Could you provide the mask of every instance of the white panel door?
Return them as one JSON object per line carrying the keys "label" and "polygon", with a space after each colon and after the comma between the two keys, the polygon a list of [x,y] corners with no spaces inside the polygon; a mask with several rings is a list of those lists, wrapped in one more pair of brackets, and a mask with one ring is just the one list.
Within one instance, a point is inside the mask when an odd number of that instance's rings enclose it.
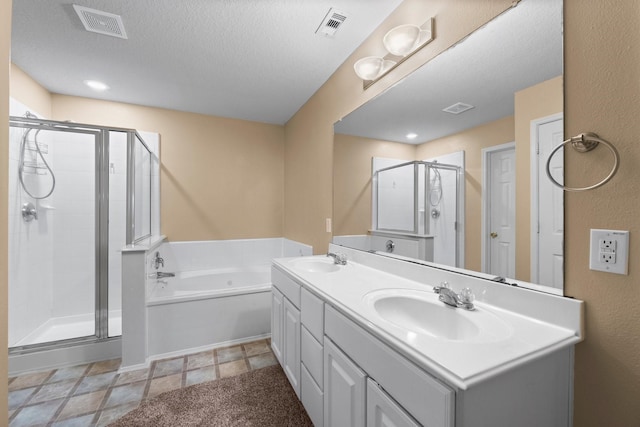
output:
{"label": "white panel door", "polygon": [[393,400],[372,380],[368,378],[367,383],[367,427],[417,427],[420,425],[416,422]]}
{"label": "white panel door", "polygon": [[503,150],[495,151],[490,154],[489,161],[490,178],[489,185],[489,217],[489,273],[498,276],[514,278],[515,272],[515,149],[510,148]]}
{"label": "white panel door", "polygon": [[283,365],[282,349],[283,347],[283,315],[284,311],[283,300],[283,295],[276,289],[272,286],[271,303],[271,346],[275,356],[281,365]]}
{"label": "white panel door", "polygon": [[283,335],[283,368],[298,398],[300,397],[300,311],[286,298],[284,298]]}
{"label": "white panel door", "polygon": [[[560,289],[563,289],[563,251],[564,217],[563,190],[551,183],[546,174],[546,163],[550,153],[554,147],[563,142],[563,118],[537,124],[538,180],[538,193],[537,218],[531,218],[538,223],[537,235],[532,236],[532,239],[537,239],[537,262],[532,267],[532,280],[538,283]],[[563,153],[560,149],[551,160],[550,170],[555,180],[563,184]]]}
{"label": "white panel door", "polygon": [[345,355],[330,340],[325,338],[325,357],[324,380],[325,384],[324,407],[324,427],[364,427],[366,415],[365,411],[366,397],[366,374]]}

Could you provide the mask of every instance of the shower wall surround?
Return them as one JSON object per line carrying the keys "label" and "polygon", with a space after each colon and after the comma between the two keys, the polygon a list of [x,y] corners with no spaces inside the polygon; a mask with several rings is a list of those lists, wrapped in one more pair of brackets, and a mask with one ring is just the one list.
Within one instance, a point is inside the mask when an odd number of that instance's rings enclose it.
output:
{"label": "shower wall surround", "polygon": [[[22,135],[22,129],[10,128],[9,149],[9,198],[8,202],[9,234],[9,281],[11,288],[9,295],[9,327],[8,336],[9,346],[13,346],[48,319],[52,300],[53,278],[53,234],[50,232],[53,228],[50,212],[42,212],[37,222],[25,223],[21,217],[22,194],[18,177],[19,152]],[[10,110],[12,115],[25,115],[27,108],[10,98]],[[43,156],[52,164],[53,147],[49,140],[42,140],[49,146],[49,152]]]}

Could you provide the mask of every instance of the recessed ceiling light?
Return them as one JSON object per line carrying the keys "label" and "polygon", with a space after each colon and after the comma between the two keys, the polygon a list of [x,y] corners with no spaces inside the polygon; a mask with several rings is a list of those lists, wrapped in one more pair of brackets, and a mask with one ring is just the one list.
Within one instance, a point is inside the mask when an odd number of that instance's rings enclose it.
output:
{"label": "recessed ceiling light", "polygon": [[105,91],[109,89],[109,86],[102,82],[94,80],[85,80],[84,83],[89,87],[94,90],[99,91]]}
{"label": "recessed ceiling light", "polygon": [[408,133],[406,136],[407,139],[411,140],[415,139],[418,135],[415,133]]}

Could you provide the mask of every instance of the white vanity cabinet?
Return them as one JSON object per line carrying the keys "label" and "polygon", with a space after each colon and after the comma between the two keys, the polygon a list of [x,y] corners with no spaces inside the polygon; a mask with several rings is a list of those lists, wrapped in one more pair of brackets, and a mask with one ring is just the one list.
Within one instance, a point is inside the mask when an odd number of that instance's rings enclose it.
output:
{"label": "white vanity cabinet", "polygon": [[276,358],[281,365],[283,362],[282,350],[283,346],[283,328],[284,298],[283,294],[273,287],[271,297],[271,347]]}
{"label": "white vanity cabinet", "polygon": [[282,366],[298,397],[300,396],[300,311],[286,298],[284,298],[283,323],[283,357]]}
{"label": "white vanity cabinet", "polygon": [[276,268],[272,268],[272,307],[271,320],[272,330],[271,345],[275,355],[282,367],[297,395],[305,407],[310,418],[316,426],[322,426],[324,422],[324,355],[324,301],[312,294],[288,276]]}
{"label": "white vanity cabinet", "polygon": [[[380,413],[384,408],[386,414],[383,425],[390,425],[391,414],[395,412],[394,418],[400,418],[399,413],[409,413],[408,420],[415,418],[419,424],[432,427],[454,427],[454,414],[456,394],[454,389],[444,384],[413,364],[390,347],[383,343],[329,305],[325,307],[325,348],[329,347],[330,342],[341,349],[342,354],[379,386],[386,391],[385,395],[389,404],[383,407],[379,402],[375,402],[380,408],[370,408],[367,401],[366,412],[376,411]],[[325,377],[326,394],[325,400],[332,399]],[[366,419],[368,423],[377,421]]]}
{"label": "white vanity cabinet", "polygon": [[300,319],[300,285],[278,270],[272,267],[272,311],[271,315],[272,335],[272,349],[289,380],[297,396],[300,397],[300,330],[301,326]]}
{"label": "white vanity cabinet", "polygon": [[[565,345],[549,348],[532,358],[516,360],[496,366],[489,375],[481,371],[476,377],[468,376],[462,381],[432,358],[442,347],[422,347],[419,353],[409,344],[401,344],[359,311],[351,309],[345,301],[356,307],[368,290],[355,291],[351,284],[364,284],[374,282],[376,277],[365,277],[354,267],[345,266],[347,280],[340,282],[335,276],[320,278],[315,271],[301,274],[277,261],[272,269],[272,348],[315,427],[413,427],[417,426],[442,427],[508,426],[529,427],[567,427],[572,425],[572,391],[573,345]],[[473,363],[478,357],[493,360],[478,351],[470,352],[458,345],[459,352],[450,353],[452,358]],[[474,347],[495,355],[510,349],[500,341],[493,347]],[[567,331],[550,328],[543,331],[570,336]],[[434,346],[455,346],[447,341],[434,342]],[[560,301],[571,310],[575,310],[572,301]],[[531,345],[517,340],[508,345]],[[514,323],[520,329],[530,324]],[[540,322],[533,321],[531,327],[540,327]],[[512,321],[528,322],[520,317]],[[323,258],[318,258],[315,264],[323,263]],[[526,294],[529,299],[539,296]]]}
{"label": "white vanity cabinet", "polygon": [[301,400],[308,414],[315,426],[321,426],[325,424],[324,419],[324,301],[314,295],[304,288],[301,288],[301,371],[302,381]]}
{"label": "white vanity cabinet", "polygon": [[367,379],[366,416],[366,427],[420,427],[420,425],[411,417],[389,396],[385,392],[374,380]]}
{"label": "white vanity cabinet", "polygon": [[327,338],[325,345],[324,359],[325,363],[325,374],[324,379],[326,395],[324,403],[324,427],[340,427],[344,426],[359,427],[364,427],[366,420],[366,374]]}

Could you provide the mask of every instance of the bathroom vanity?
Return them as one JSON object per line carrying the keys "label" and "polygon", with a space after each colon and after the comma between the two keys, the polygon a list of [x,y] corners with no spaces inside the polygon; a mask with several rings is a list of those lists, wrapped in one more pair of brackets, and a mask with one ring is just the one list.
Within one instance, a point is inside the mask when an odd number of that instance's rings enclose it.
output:
{"label": "bathroom vanity", "polygon": [[[583,302],[519,288],[429,266],[415,264],[331,245],[330,250],[345,253],[348,259],[347,265],[336,265],[333,259],[323,256],[275,260],[272,269],[272,349],[315,426],[517,426],[571,426],[572,420],[573,346],[583,338]],[[445,280],[456,292],[468,287],[475,295],[474,310],[445,306],[433,290]]]}

